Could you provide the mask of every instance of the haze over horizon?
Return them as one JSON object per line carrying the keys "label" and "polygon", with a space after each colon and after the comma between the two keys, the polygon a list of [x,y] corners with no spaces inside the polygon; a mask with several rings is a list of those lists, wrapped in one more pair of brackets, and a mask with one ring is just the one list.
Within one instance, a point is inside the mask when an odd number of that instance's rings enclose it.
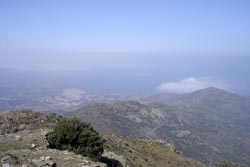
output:
{"label": "haze over horizon", "polygon": [[201,88],[212,86],[218,87],[245,95],[250,95],[250,43],[250,2],[246,0],[227,0],[218,1],[214,0],[166,1],[161,0],[153,1],[148,0],[144,1],[139,0],[119,1],[110,0],[106,1],[81,1],[77,0],[71,1],[48,0],[40,1],[23,0],[0,1],[0,75],[1,79],[0,84],[5,85],[10,82],[18,84],[23,82],[28,83],[32,80],[36,83],[54,83],[71,87],[80,87],[97,92],[168,92],[185,93]]}

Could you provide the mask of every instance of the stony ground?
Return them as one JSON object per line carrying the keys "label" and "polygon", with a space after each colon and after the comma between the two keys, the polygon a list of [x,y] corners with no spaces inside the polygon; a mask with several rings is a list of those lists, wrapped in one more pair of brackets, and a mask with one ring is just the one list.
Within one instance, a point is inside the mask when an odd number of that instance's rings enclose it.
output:
{"label": "stony ground", "polygon": [[124,137],[112,135],[103,135],[106,140],[106,149],[116,153],[116,155],[123,155],[117,158],[122,162],[125,160],[127,165],[134,167],[191,167],[207,167],[207,166],[199,162],[186,157],[182,155],[179,151],[175,150],[174,146],[165,141],[160,141],[144,140],[136,139],[128,137]]}
{"label": "stony ground", "polygon": [[106,164],[101,163],[93,161],[85,157],[75,154],[71,152],[52,149],[47,149],[47,142],[45,136],[50,129],[39,129],[37,130],[31,130],[8,134],[0,136],[0,163],[3,167],[7,166],[20,167],[20,166],[24,167],[29,166],[27,167],[47,166],[70,167],[95,167],[99,166],[102,167],[106,167]]}
{"label": "stony ground", "polygon": [[50,149],[47,147],[48,143],[45,137],[47,133],[51,131],[54,125],[61,117],[53,114],[51,115],[46,115],[39,113],[35,113],[31,111],[19,111],[17,112],[12,112],[8,114],[0,115],[0,166],[5,167],[42,167],[46,166],[51,167],[127,167],[206,167],[206,165],[181,155],[181,153],[175,150],[173,146],[165,141],[159,141],[143,140],[127,137],[123,137],[110,134],[104,134],[102,137],[106,140],[105,145],[105,150],[100,160],[95,160],[63,150]]}

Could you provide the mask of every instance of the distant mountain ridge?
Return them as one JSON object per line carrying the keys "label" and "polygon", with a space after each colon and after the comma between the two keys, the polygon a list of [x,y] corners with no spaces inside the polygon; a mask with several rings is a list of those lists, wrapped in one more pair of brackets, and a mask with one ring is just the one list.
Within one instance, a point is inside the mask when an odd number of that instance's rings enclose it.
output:
{"label": "distant mountain ridge", "polygon": [[121,135],[145,138],[163,139],[172,143],[186,155],[206,163],[211,164],[224,159],[228,159],[250,165],[250,103],[249,98],[240,96],[236,94],[223,90],[215,88],[207,88],[192,93],[174,97],[165,102],[161,100],[154,100],[154,103],[144,104],[132,101],[118,102],[111,104],[99,104],[88,106],[82,109],[68,114],[90,122],[100,131],[106,131]]}

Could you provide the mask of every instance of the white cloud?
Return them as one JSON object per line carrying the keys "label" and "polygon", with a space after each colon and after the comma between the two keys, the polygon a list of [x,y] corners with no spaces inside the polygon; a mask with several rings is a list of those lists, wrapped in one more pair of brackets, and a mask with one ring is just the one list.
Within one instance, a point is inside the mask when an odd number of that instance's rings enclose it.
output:
{"label": "white cloud", "polygon": [[164,83],[158,86],[156,89],[162,92],[179,94],[186,93],[194,92],[195,91],[209,87],[215,87],[223,89],[228,89],[228,85],[222,82],[220,82],[212,81],[211,78],[195,78],[191,77],[189,78],[174,82],[170,82]]}

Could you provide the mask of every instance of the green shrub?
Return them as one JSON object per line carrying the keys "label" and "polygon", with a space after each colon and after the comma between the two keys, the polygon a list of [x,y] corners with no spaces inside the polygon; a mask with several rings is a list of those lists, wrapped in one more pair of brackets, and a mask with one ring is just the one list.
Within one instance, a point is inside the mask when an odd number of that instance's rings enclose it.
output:
{"label": "green shrub", "polygon": [[215,167],[245,167],[245,166],[235,163],[228,161],[223,161],[221,162],[216,164]]}
{"label": "green shrub", "polygon": [[103,141],[97,132],[93,129],[89,123],[83,122],[77,119],[72,119],[64,118],[56,124],[54,130],[46,135],[49,145],[50,148],[54,148],[62,150],[67,150],[72,151],[78,154],[89,156],[94,158],[98,158],[103,152]]}

